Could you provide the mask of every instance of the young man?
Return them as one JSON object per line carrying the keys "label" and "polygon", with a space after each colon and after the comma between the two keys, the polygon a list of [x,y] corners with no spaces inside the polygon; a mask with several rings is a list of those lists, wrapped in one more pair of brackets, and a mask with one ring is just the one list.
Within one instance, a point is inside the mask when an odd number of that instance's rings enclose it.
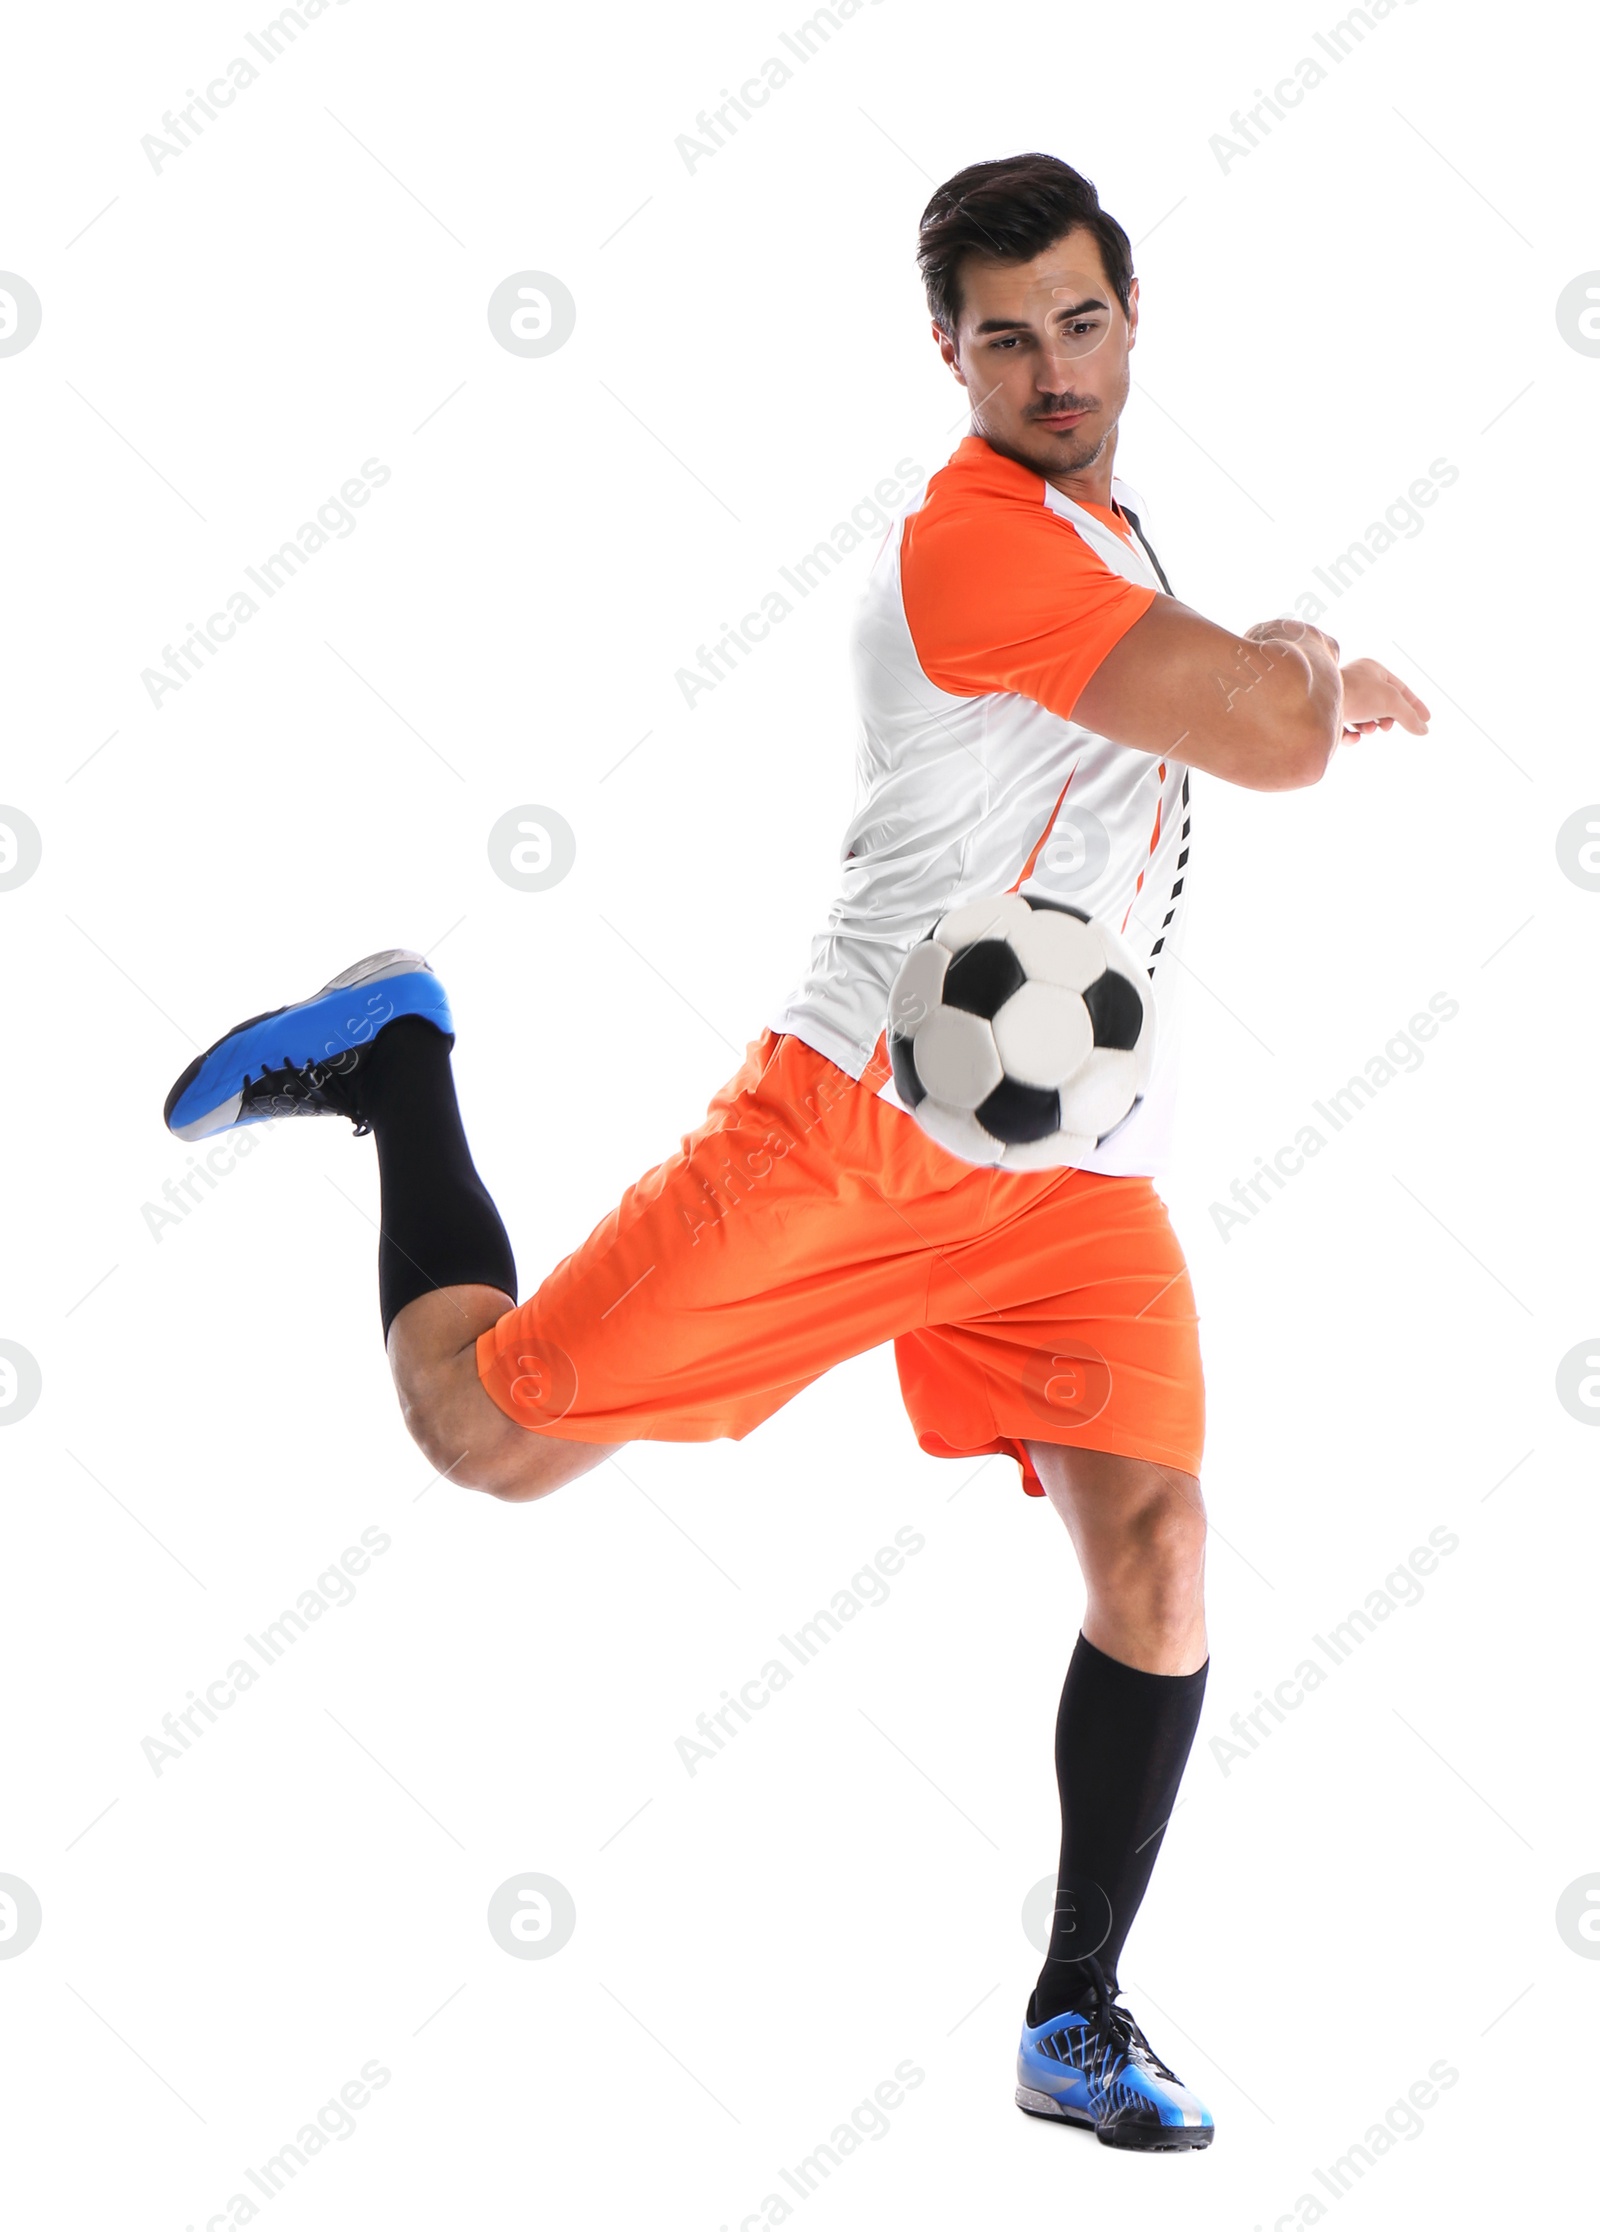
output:
{"label": "young man", "polygon": [[[1052,1940],[1023,2024],[1016,2099],[1029,2112],[1091,2127],[1106,2144],[1145,2149],[1205,2146],[1213,2119],[1154,2053],[1118,1996],[1117,1963],[1171,1813],[1205,1689],[1202,1375],[1191,1283],[1152,1176],[1161,1169],[1173,1099],[1175,983],[1190,832],[1189,767],[1262,791],[1316,783],[1343,737],[1398,724],[1425,734],[1427,710],[1393,675],[1290,620],[1232,635],[1173,599],[1145,534],[1142,505],[1112,472],[1139,310],[1128,239],[1078,173],[1034,154],[963,170],[924,212],[919,253],[940,354],[971,399],[972,431],[884,544],[854,634],[863,731],[858,809],[844,843],[842,888],[809,970],[677,1153],[646,1176],[520,1307],[510,1243],[470,1158],[451,1079],[452,1022],[443,990],[419,956],[393,951],[357,964],[309,1000],[238,1026],[184,1072],[166,1102],[167,1124],[186,1140],[281,1113],[341,1113],[375,1136],[382,1185],[379,1300],[405,1423],[441,1474],[514,1503],[544,1496],[632,1439],[740,1438],[835,1362],[893,1339],[904,1400],[923,1449],[944,1456],[1007,1452],[1067,1525],[1085,1577],[1088,1607],[1061,1695],[1055,1750],[1064,1829]],[[923,1132],[895,1094],[883,1038],[890,987],[904,954],[954,905],[1013,889],[1049,895],[1056,827],[1073,833],[1071,901],[1116,926],[1151,973],[1160,1032],[1146,1096],[1078,1167],[1023,1173],[960,1162]]]}

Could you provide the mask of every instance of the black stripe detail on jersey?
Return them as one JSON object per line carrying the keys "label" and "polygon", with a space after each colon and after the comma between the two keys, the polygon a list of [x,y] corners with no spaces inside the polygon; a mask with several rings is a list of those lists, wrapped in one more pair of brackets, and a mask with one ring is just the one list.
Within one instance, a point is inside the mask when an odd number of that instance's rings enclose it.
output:
{"label": "black stripe detail on jersey", "polygon": [[1155,570],[1164,592],[1170,596],[1173,592],[1158,558],[1144,532],[1137,516],[1124,505],[1120,507],[1123,515],[1127,520]]}
{"label": "black stripe detail on jersey", "polygon": [[[1153,978],[1155,958],[1161,950],[1166,932],[1175,916],[1177,899],[1183,889],[1181,874],[1188,857],[1189,820],[1187,811],[1189,799],[1188,775],[1186,771],[1182,789],[1185,816],[1181,833],[1185,842],[1177,863],[1180,875],[1169,896],[1171,901],[1153,948],[1148,972]],[[1144,531],[1137,515],[1124,504],[1121,509],[1156,573],[1164,592],[1171,596],[1173,591],[1159,559]]]}
{"label": "black stripe detail on jersey", "polygon": [[1178,873],[1169,896],[1169,905],[1158,935],[1151,949],[1151,960],[1146,972],[1153,978],[1155,973],[1155,960],[1162,948],[1166,933],[1177,911],[1177,902],[1184,885],[1183,871],[1189,855],[1189,839],[1191,827],[1189,774],[1186,767],[1180,792],[1184,813],[1180,834],[1183,841],[1176,865]]}

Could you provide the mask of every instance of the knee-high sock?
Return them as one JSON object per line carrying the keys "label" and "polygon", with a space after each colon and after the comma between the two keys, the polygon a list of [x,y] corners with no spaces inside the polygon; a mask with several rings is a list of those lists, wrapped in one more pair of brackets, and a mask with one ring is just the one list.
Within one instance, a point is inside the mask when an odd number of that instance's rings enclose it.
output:
{"label": "knee-high sock", "polygon": [[360,1072],[357,1095],[360,1114],[371,1125],[377,1148],[381,1183],[380,1303],[385,1339],[397,1312],[422,1295],[447,1286],[474,1284],[497,1288],[516,1299],[516,1271],[509,1239],[494,1204],[474,1166],[461,1121],[451,1070],[449,1041],[432,1025],[418,1017],[403,1017],[380,1031]]}
{"label": "knee-high sock", "polygon": [[1094,1956],[1113,1989],[1123,1943],[1147,1887],[1197,1727],[1209,1662],[1189,1675],[1167,1676],[1132,1668],[1104,1654],[1080,1635],[1065,1679],[1056,1728],[1056,1760],[1063,1824],[1058,1890],[1050,1947],[1030,2008],[1030,2022],[1043,2022],[1071,2007],[1086,2007],[1090,1977],[1084,1957]]}

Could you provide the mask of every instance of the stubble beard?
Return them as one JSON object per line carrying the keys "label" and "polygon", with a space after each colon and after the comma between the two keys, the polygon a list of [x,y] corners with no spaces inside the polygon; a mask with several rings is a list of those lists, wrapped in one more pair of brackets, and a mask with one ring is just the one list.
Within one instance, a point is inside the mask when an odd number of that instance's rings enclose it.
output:
{"label": "stubble beard", "polygon": [[1095,429],[1079,428],[1057,436],[1033,429],[1025,420],[1022,431],[1024,447],[980,429],[985,440],[1002,455],[1049,480],[1072,476],[1091,468],[1102,458],[1115,427],[1101,422],[1097,406]]}

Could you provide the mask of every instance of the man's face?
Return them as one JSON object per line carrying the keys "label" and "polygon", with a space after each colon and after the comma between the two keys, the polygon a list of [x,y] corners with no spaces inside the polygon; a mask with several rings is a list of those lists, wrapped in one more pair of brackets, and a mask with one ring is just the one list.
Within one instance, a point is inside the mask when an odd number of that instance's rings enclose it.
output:
{"label": "man's face", "polygon": [[1128,354],[1135,340],[1139,312],[1136,280],[1126,316],[1101,264],[1098,244],[1090,231],[1075,228],[1026,263],[1000,263],[969,254],[958,268],[961,306],[954,338],[934,329],[942,355],[970,394],[974,429],[997,450],[1053,481],[1093,468],[1107,447],[1130,388]]}

